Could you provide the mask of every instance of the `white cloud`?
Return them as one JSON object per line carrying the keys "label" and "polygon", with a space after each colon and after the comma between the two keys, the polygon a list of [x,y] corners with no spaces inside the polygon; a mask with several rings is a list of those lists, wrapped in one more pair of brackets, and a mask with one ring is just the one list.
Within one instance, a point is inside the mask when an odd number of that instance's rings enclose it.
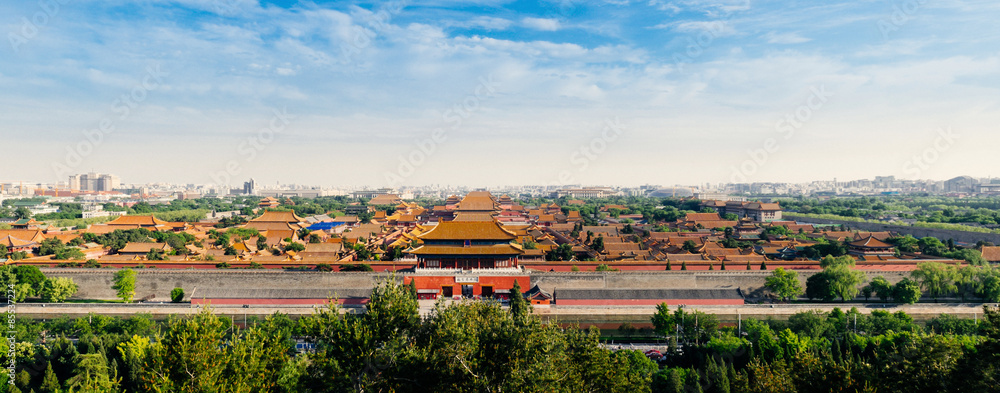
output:
{"label": "white cloud", "polygon": [[734,12],[745,11],[751,8],[751,4],[750,0],[650,0],[648,4],[656,9],[673,14],[686,10],[703,13],[710,16],[720,16]]}
{"label": "white cloud", "polygon": [[[676,32],[687,33],[696,33],[707,32],[716,37],[730,36],[737,33],[730,23],[723,21],[692,21],[688,22],[683,22],[671,25]],[[662,27],[665,25],[657,25]]]}
{"label": "white cloud", "polygon": [[560,22],[556,19],[537,18],[531,17],[527,17],[522,20],[522,25],[525,27],[536,30],[545,31],[556,31],[560,29]]}
{"label": "white cloud", "polygon": [[795,44],[804,43],[812,40],[809,38],[803,37],[796,33],[785,33],[769,32],[764,36],[769,44]]}
{"label": "white cloud", "polygon": [[451,27],[468,28],[478,28],[497,31],[506,30],[514,23],[511,20],[489,16],[481,16],[465,20],[445,21],[444,24]]}
{"label": "white cloud", "polygon": [[[613,159],[617,148],[648,159],[643,164],[665,168],[677,161],[702,159],[696,149],[666,158],[655,147],[675,143],[715,147],[716,155],[742,161],[746,151],[774,133],[774,121],[801,105],[812,86],[824,86],[836,94],[774,158],[767,176],[846,177],[832,169],[809,172],[795,169],[811,155],[850,151],[855,137],[890,143],[928,125],[953,125],[986,156],[1000,138],[990,127],[999,121],[996,37],[985,34],[992,21],[977,25],[968,12],[939,18],[937,8],[925,7],[891,42],[883,42],[874,23],[888,11],[854,3],[782,5],[754,4],[754,9],[718,19],[700,15],[738,9],[740,2],[729,0],[653,2],[672,16],[654,32],[640,28],[649,7],[625,8],[581,2],[557,19],[526,17],[501,0],[489,0],[490,13],[465,11],[465,6],[446,11],[415,2],[382,26],[372,27],[371,10],[335,5],[264,6],[224,17],[190,11],[208,8],[213,0],[152,0],[135,5],[152,17],[139,22],[106,11],[120,6],[116,0],[107,0],[93,7],[68,7],[2,68],[0,133],[38,155],[44,165],[11,166],[18,177],[48,179],[47,158],[60,159],[61,144],[75,143],[81,127],[90,127],[110,112],[110,103],[141,80],[146,66],[160,64],[170,75],[129,118],[84,165],[117,171],[105,152],[149,146],[178,150],[160,135],[184,135],[201,156],[223,157],[212,168],[237,155],[233,147],[272,116],[271,108],[287,107],[298,119],[244,174],[293,173],[287,182],[380,184],[384,167],[334,175],[295,172],[296,164],[277,153],[290,149],[302,160],[321,160],[334,148],[345,162],[367,159],[374,150],[395,158],[436,128],[449,126],[440,115],[474,94],[480,77],[495,77],[498,89],[440,147],[412,182],[458,184],[485,181],[474,171],[448,171],[474,151],[480,161],[507,162],[504,173],[517,173],[494,181],[513,183],[543,182],[569,164],[570,147],[589,142],[606,117],[619,117],[630,127],[618,144],[576,179],[591,183],[668,183],[723,180],[728,161],[694,171],[664,175],[630,171],[634,163]],[[166,180],[198,181],[210,171],[201,160],[187,160],[169,171],[142,164],[141,155],[134,156],[136,164],[119,170],[131,181]],[[705,32],[739,37],[716,41],[700,56],[693,56],[681,72],[663,43],[685,44]],[[874,154],[871,163],[835,165],[836,171],[891,171],[901,164]],[[522,148],[531,139],[540,161],[514,165],[503,156]],[[559,31],[571,26],[573,34],[555,32],[551,41],[526,39],[536,31]],[[30,15],[36,5],[29,4],[8,15]],[[357,47],[351,46],[361,34],[372,36]],[[344,47],[358,52],[345,59]],[[965,30],[950,29],[960,19]],[[460,28],[479,29],[471,37]],[[809,44],[786,47],[765,44]]]}

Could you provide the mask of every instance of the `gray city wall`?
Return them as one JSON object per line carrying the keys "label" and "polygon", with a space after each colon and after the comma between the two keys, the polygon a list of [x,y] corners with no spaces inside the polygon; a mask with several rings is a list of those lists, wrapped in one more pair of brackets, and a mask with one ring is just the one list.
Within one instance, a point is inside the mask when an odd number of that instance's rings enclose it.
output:
{"label": "gray city wall", "polygon": [[[156,300],[168,300],[171,290],[176,287],[183,288],[189,297],[197,296],[199,288],[236,289],[258,288],[267,289],[369,288],[391,276],[385,273],[291,272],[272,270],[209,270],[181,269],[136,269],[137,275],[136,299],[153,295]],[[739,288],[749,297],[759,296],[769,272],[756,271],[706,272],[656,271],[650,272],[530,272],[532,286],[537,285],[550,293],[559,288],[632,288],[655,289],[711,288]],[[50,277],[70,277],[79,285],[79,290],[75,297],[89,299],[116,299],[116,292],[111,288],[115,269],[44,268],[43,273]],[[869,272],[867,274],[869,280],[880,275],[893,283],[897,282],[909,273],[903,272]],[[803,282],[816,271],[799,271],[799,279]],[[400,280],[405,273],[398,273],[396,278]]]}

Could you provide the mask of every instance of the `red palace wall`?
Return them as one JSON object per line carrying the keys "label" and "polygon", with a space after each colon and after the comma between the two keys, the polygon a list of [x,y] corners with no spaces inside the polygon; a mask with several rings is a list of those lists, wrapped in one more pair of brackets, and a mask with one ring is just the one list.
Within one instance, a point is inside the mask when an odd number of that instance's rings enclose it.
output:
{"label": "red palace wall", "polygon": [[559,306],[639,306],[658,305],[662,303],[666,303],[671,306],[682,305],[744,305],[744,299],[575,299],[571,300],[561,299],[556,299],[555,304]]}
{"label": "red palace wall", "polygon": [[[143,260],[131,261],[98,261],[102,267],[117,268],[134,268],[141,266],[148,268],[171,269],[217,269],[216,265],[223,261],[149,261]],[[366,262],[334,262],[328,263],[334,271],[340,271],[340,265],[362,263],[369,264],[375,272],[393,272],[414,267],[414,263],[398,263],[370,261]],[[288,262],[265,262],[260,264],[266,269],[293,269],[306,267],[315,268],[316,262],[304,263],[292,261]],[[86,263],[82,260],[69,261],[57,260],[48,260],[44,261],[17,261],[15,265],[31,265],[39,267],[50,267],[54,268],[63,263]],[[250,268],[251,261],[226,261],[231,268]]]}
{"label": "red palace wall", "polygon": [[[618,263],[611,261],[605,262],[523,262],[519,265],[525,268],[545,272],[551,271],[558,272],[571,272],[574,266],[582,272],[594,271],[599,264],[605,264],[612,268],[621,271],[666,271],[666,262],[647,263],[625,262]],[[870,263],[858,262],[856,269],[861,270],[876,270],[909,271],[916,270],[916,264],[924,260],[912,260],[912,262],[902,263]],[[781,267],[792,270],[822,270],[818,261],[767,261],[766,266],[768,271]],[[725,271],[742,272],[747,271],[745,262],[727,262]],[[703,262],[692,263],[688,262],[686,271],[709,271],[709,265]],[[671,262],[671,271],[681,272],[682,263]],[[761,262],[751,262],[751,271],[760,271]],[[720,262],[712,263],[713,271],[722,272]]]}

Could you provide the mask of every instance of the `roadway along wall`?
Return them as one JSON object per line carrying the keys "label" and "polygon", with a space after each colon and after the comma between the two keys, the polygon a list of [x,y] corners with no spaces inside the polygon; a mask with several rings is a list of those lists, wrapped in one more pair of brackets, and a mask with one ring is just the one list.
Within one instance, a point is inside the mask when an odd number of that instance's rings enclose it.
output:
{"label": "roadway along wall", "polygon": [[[197,297],[199,288],[234,289],[312,289],[335,288],[370,288],[391,276],[385,273],[352,272],[348,273],[318,272],[294,272],[275,270],[227,270],[161,269],[136,269],[137,275],[136,298],[143,298],[152,294],[156,300],[169,300],[170,291],[176,287],[183,288],[189,297]],[[532,286],[537,285],[550,293],[559,288],[628,288],[651,289],[718,288],[739,288],[749,296],[759,295],[769,271],[695,272],[669,271],[629,271],[623,272],[530,272]],[[115,269],[42,268],[42,272],[49,277],[70,277],[80,286],[76,297],[88,299],[116,299],[116,292],[111,288]],[[906,276],[908,272],[886,271],[866,271],[869,280],[880,274],[893,284]],[[799,271],[799,278],[804,284],[806,279],[817,271]],[[403,273],[398,273],[395,278],[402,280]]]}

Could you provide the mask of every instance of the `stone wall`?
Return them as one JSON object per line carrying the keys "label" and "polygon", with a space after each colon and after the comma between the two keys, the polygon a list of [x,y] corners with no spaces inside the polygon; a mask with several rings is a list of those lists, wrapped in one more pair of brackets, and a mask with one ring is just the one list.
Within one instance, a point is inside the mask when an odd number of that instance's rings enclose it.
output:
{"label": "stone wall", "polygon": [[[175,269],[134,269],[137,273],[136,298],[142,298],[153,294],[157,300],[169,300],[171,290],[176,287],[181,287],[189,297],[196,296],[199,288],[254,288],[277,289],[295,288],[308,289],[335,288],[370,288],[378,281],[387,277],[385,273],[361,273],[288,272],[277,270],[229,270]],[[79,285],[79,291],[75,297],[91,299],[116,299],[116,293],[112,288],[115,269],[90,269],[42,268],[42,272],[49,277],[70,277]]]}
{"label": "stone wall", "polygon": [[[136,269],[137,275],[136,299],[154,295],[156,300],[168,300],[170,292],[175,287],[182,287],[188,295],[197,297],[198,288],[239,289],[253,288],[274,289],[371,288],[376,283],[389,277],[387,273],[372,273],[356,272],[348,273],[292,272],[273,270],[205,270],[183,269]],[[761,271],[703,272],[659,271],[627,272],[540,272],[530,274],[532,286],[537,285],[550,293],[558,288],[632,288],[655,289],[713,288],[739,288],[749,296],[759,295],[769,272]],[[81,287],[75,297],[91,299],[116,299],[115,291],[111,289],[115,269],[91,269],[43,268],[43,273],[50,277],[70,277]],[[884,272],[868,272],[869,280],[880,274],[893,284],[909,273],[892,271]],[[816,271],[799,271],[799,279],[803,282]],[[401,279],[404,274],[398,274],[396,279]]]}
{"label": "stone wall", "polygon": [[[703,289],[714,288],[739,288],[748,296],[759,295],[765,284],[765,280],[772,273],[768,271],[699,272],[661,271],[651,271],[649,272],[601,272],[535,273],[531,275],[533,285],[537,285],[547,291],[551,292],[558,288],[610,288],[672,289],[693,288]],[[864,271],[869,281],[877,276],[883,276],[891,283],[896,283],[909,274],[908,272],[888,271]],[[804,286],[807,279],[819,270],[812,271],[798,271],[798,277]]]}

